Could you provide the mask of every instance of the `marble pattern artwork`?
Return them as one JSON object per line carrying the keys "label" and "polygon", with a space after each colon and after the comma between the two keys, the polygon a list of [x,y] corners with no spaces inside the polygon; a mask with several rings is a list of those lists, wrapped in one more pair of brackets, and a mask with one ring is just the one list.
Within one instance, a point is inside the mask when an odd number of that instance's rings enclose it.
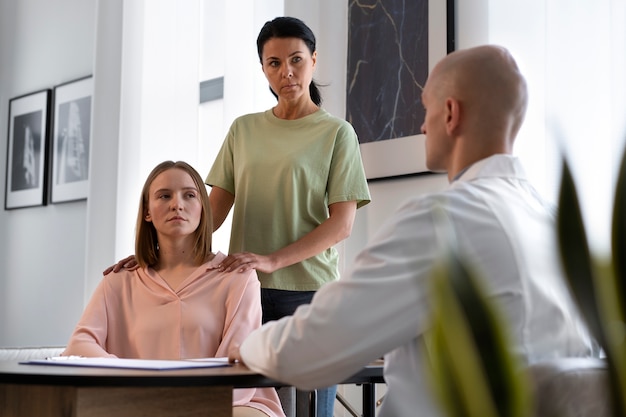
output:
{"label": "marble pattern artwork", "polygon": [[361,143],[373,142],[419,134],[424,117],[424,110],[421,103],[421,90],[428,74],[428,53],[429,43],[428,0],[349,0],[349,17],[346,118],[354,127]]}

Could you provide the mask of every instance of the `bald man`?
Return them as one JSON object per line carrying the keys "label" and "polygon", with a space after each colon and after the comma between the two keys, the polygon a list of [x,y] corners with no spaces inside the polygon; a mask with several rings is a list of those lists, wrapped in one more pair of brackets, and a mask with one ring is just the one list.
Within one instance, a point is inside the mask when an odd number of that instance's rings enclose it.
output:
{"label": "bald man", "polygon": [[447,172],[450,184],[446,190],[410,200],[393,215],[358,256],[351,270],[341,280],[322,286],[309,305],[301,306],[293,316],[269,323],[248,336],[240,348],[232,352],[231,359],[242,361],[253,370],[304,389],[312,389],[337,383],[353,374],[372,360],[385,356],[385,378],[388,390],[379,413],[379,417],[443,416],[428,381],[423,336],[431,326],[429,296],[431,273],[440,245],[433,221],[433,207],[440,207],[445,211],[456,233],[461,254],[472,262],[484,279],[489,298],[498,304],[513,335],[514,351],[526,363],[561,356],[586,356],[590,354],[591,344],[570,298],[559,263],[553,212],[541,199],[528,181],[518,160],[511,155],[514,141],[524,118],[527,102],[526,83],[514,60],[506,49],[494,45],[452,52],[433,68],[424,88],[422,98],[426,113],[422,130],[426,137],[427,164],[430,170]]}

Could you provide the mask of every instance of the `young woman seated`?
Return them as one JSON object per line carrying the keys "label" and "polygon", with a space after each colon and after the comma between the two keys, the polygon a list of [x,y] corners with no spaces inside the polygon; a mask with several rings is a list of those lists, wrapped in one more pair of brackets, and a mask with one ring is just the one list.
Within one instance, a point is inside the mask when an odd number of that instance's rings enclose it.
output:
{"label": "young woman seated", "polygon": [[[261,326],[260,284],[254,269],[243,272],[220,272],[217,267],[226,256],[221,253],[211,253],[212,218],[206,186],[195,169],[185,162],[165,161],[154,168],[144,184],[139,206],[136,229],[135,252],[140,268],[130,271],[125,269],[105,276],[95,291],[73,333],[63,354],[91,357],[112,357],[142,359],[181,359],[215,357],[227,357],[230,346],[240,344],[251,331]],[[234,389],[233,416],[285,417],[275,388]]]}

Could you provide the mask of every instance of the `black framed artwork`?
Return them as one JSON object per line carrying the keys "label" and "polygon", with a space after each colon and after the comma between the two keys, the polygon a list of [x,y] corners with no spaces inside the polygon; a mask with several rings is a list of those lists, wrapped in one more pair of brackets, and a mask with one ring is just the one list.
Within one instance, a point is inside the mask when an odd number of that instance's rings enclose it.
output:
{"label": "black framed artwork", "polygon": [[51,202],[56,203],[86,199],[89,191],[89,160],[91,133],[91,114],[93,90],[93,77],[90,76],[59,85],[54,87],[54,119],[51,152]]}
{"label": "black framed artwork", "polygon": [[346,107],[346,118],[353,126],[359,138],[361,152],[368,180],[411,175],[427,172],[424,147],[425,137],[421,133],[424,111],[421,101],[421,92],[429,72],[436,63],[454,48],[454,0],[416,0],[409,2],[398,0],[377,0],[379,1],[349,2],[349,20]]}
{"label": "black framed artwork", "polygon": [[47,175],[47,152],[49,129],[51,90],[46,89],[11,99],[9,103],[8,142],[5,196],[5,209],[11,209],[46,205]]}

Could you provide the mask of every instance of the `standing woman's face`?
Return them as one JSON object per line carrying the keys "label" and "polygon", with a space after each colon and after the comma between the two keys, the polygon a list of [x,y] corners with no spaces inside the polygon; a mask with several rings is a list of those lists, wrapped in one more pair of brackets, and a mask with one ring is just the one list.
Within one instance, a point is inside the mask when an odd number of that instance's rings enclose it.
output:
{"label": "standing woman's face", "polygon": [[263,45],[262,60],[262,69],[272,89],[282,101],[297,101],[304,98],[310,100],[309,86],[312,80],[316,62],[316,51],[312,55],[304,41],[299,38],[271,38]]}

